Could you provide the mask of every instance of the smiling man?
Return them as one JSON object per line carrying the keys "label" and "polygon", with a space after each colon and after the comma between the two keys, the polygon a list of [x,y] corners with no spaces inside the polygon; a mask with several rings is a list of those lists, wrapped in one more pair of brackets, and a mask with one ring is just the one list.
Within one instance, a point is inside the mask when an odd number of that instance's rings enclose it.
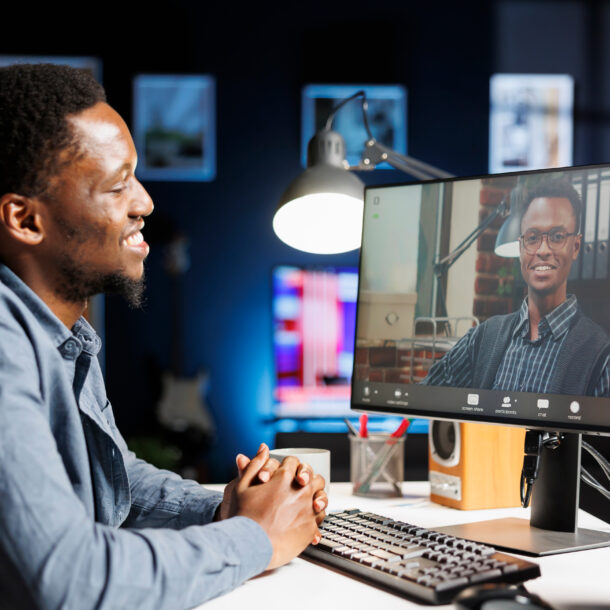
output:
{"label": "smiling man", "polygon": [[546,178],[529,192],[522,209],[520,245],[520,270],[527,287],[527,295],[518,311],[508,315],[493,317],[468,332],[430,371],[423,384],[526,392],[602,396],[610,396],[610,339],[604,330],[582,313],[575,296],[567,294],[567,282],[571,267],[580,253],[582,238],[579,229],[581,203],[577,192],[566,180]]}
{"label": "smiling man", "polygon": [[264,570],[281,566],[319,538],[318,526],[327,504],[323,479],[292,457],[280,464],[270,459],[265,444],[252,459],[237,455],[239,476],[227,486],[224,496],[144,463],[129,452],[117,429],[96,356],[101,342],[82,315],[89,297],[100,292],[120,293],[136,306],[142,297],[144,261],[149,249],[141,232],[154,204],[135,176],[136,152],[124,120],[106,103],[103,89],[86,73],[63,66],[27,65],[0,69],[0,588],[3,608],[188,608],[228,590]]}

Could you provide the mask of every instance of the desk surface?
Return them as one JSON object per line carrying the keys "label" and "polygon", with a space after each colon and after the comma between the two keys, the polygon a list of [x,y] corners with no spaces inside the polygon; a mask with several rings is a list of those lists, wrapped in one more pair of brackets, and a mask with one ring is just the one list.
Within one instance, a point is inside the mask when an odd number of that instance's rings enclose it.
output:
{"label": "desk surface", "polygon": [[[238,608],[273,610],[381,610],[404,609],[409,606],[418,607],[415,603],[303,559],[297,558],[286,566],[252,579],[228,594],[200,606],[201,610],[234,610]],[[539,595],[557,609],[585,609],[610,608],[610,547],[532,559],[540,565],[542,576],[527,583],[528,590]],[[460,511],[429,502],[429,484],[425,482],[403,483],[403,498],[380,500],[352,496],[350,483],[333,483],[329,495],[330,511],[353,507],[376,512],[432,529],[446,525],[513,516],[529,518],[529,511],[521,508],[474,511]],[[579,526],[610,532],[610,525],[582,511],[579,517]],[[449,605],[437,608],[453,608]]]}

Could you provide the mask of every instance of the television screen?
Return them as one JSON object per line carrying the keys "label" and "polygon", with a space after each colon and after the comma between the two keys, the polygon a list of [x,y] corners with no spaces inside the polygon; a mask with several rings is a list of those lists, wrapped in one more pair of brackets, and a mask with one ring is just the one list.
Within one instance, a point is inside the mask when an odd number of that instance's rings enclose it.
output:
{"label": "television screen", "polygon": [[275,414],[280,417],[327,416],[341,416],[350,414],[350,388],[353,359],[358,274],[356,268],[305,268],[290,266],[279,266],[273,270],[273,344],[275,367]]}

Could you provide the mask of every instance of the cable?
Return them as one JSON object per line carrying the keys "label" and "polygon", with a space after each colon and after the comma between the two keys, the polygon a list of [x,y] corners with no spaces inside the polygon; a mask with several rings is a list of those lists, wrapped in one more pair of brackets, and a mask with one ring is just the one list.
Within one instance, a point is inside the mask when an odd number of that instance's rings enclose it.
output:
{"label": "cable", "polygon": [[525,509],[529,506],[534,483],[538,474],[540,455],[542,448],[542,433],[538,431],[526,430],[524,449],[524,460],[521,474],[520,487],[521,504]]}
{"label": "cable", "polygon": [[541,453],[543,448],[554,449],[559,448],[563,435],[557,432],[545,432],[530,430],[526,432],[524,447],[524,460],[521,474],[520,489],[521,502],[523,507],[527,508],[530,502],[534,484],[538,475]]}
{"label": "cable", "polygon": [[592,487],[600,493],[605,497],[610,500],[610,491],[603,486],[583,467],[581,467],[581,480],[587,484]]}
{"label": "cable", "polygon": [[358,97],[362,97],[361,104],[364,126],[369,140],[374,140],[374,137],[370,128],[367,111],[368,109],[368,102],[366,96],[366,92],[363,90],[359,90],[352,95],[346,98],[333,108],[327,120],[325,130],[331,130],[333,121],[335,116],[339,110],[341,108],[350,101]]}
{"label": "cable", "polygon": [[[520,483],[520,492],[522,507],[527,508],[530,502],[534,484],[538,474],[541,455],[543,448],[555,449],[559,446],[563,437],[559,432],[544,432],[528,430],[525,437],[524,450],[524,458]],[[585,483],[600,493],[606,498],[610,500],[610,491],[599,482],[585,467],[581,465],[580,479]],[[582,448],[588,452],[600,466],[605,476],[610,480],[610,463],[606,458],[587,442],[582,441]]]}
{"label": "cable", "polygon": [[608,479],[610,480],[610,462],[590,444],[582,440],[582,446],[597,462]]}
{"label": "cable", "polygon": [[[610,463],[593,446],[582,440],[582,446],[595,460],[601,468],[605,476],[610,480]],[[590,472],[586,470],[584,466],[581,466],[581,480],[603,495],[606,498],[610,500],[610,491],[599,482]]]}

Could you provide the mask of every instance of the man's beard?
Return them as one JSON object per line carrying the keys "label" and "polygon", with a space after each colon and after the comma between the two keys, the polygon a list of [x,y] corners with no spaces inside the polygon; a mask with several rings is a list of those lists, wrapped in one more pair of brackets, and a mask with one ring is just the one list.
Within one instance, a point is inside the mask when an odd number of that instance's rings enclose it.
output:
{"label": "man's beard", "polygon": [[78,247],[99,237],[100,248],[104,246],[98,230],[91,227],[83,228],[61,216],[57,216],[56,222],[62,228],[66,242],[71,243],[75,247],[70,253],[62,252],[59,257],[59,272],[56,287],[57,293],[69,302],[80,303],[97,294],[116,294],[125,298],[130,307],[136,309],[142,307],[144,300],[145,277],[143,272],[141,277],[135,280],[126,276],[119,271],[108,272],[104,273],[75,263],[79,258]]}
{"label": "man's beard", "polygon": [[145,279],[144,274],[137,280],[132,279],[118,272],[106,273],[85,269],[74,264],[71,258],[65,257],[61,265],[59,279],[56,288],[59,295],[68,301],[76,303],[81,302],[97,294],[103,293],[108,294],[116,294],[125,298],[130,307],[136,309],[142,307],[144,300],[143,296],[145,285]]}

